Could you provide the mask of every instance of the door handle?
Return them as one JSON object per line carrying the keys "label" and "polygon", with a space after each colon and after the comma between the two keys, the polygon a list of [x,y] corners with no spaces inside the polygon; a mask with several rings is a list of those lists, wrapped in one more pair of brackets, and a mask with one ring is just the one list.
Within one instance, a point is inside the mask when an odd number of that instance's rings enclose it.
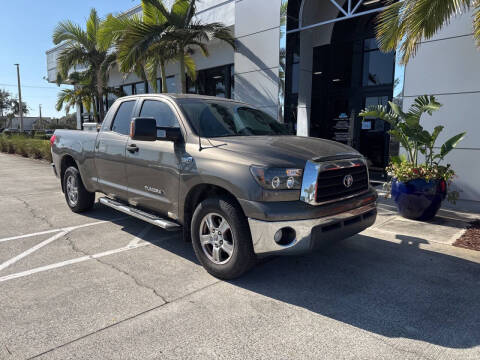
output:
{"label": "door handle", "polygon": [[135,144],[131,144],[127,146],[127,150],[132,153],[138,152],[139,150],[139,149]]}

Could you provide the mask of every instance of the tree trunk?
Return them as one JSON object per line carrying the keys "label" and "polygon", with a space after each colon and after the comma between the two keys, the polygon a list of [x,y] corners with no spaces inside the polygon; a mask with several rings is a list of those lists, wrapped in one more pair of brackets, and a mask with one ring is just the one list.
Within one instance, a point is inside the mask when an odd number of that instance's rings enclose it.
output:
{"label": "tree trunk", "polygon": [[96,78],[97,85],[97,102],[98,106],[99,118],[96,122],[103,122],[105,114],[104,107],[104,103],[103,94],[104,96],[103,89],[103,80],[102,75],[99,70],[96,75],[97,79]]}
{"label": "tree trunk", "polygon": [[168,90],[166,78],[165,63],[164,61],[160,61],[161,78],[162,84],[162,93],[168,93]]}
{"label": "tree trunk", "polygon": [[97,102],[98,100],[99,116],[99,123],[103,122],[105,116],[104,103],[103,93],[103,89],[98,92],[98,97]]}
{"label": "tree trunk", "polygon": [[92,96],[92,102],[93,102],[92,106],[93,108],[94,118],[96,122],[99,122],[98,114],[97,109],[98,99],[98,95],[95,99],[95,95],[93,98]]}
{"label": "tree trunk", "polygon": [[185,94],[186,92],[186,81],[185,68],[184,55],[183,48],[179,57],[180,72],[181,86],[181,93]]}

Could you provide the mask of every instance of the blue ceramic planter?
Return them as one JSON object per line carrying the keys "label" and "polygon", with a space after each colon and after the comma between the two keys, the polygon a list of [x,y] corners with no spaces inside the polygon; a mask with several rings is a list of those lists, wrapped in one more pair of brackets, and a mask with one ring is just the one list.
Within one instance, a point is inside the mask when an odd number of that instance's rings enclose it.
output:
{"label": "blue ceramic planter", "polygon": [[435,180],[427,181],[423,179],[417,179],[409,181],[405,183],[393,179],[391,193],[392,197],[397,205],[399,213],[405,218],[417,220],[428,220],[433,218],[440,208],[442,202],[446,196],[446,183],[442,180]]}

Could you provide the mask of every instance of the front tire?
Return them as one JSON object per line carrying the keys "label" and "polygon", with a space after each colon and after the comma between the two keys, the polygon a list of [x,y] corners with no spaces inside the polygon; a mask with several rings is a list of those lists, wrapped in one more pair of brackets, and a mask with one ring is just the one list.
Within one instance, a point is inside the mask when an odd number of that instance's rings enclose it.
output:
{"label": "front tire", "polygon": [[68,205],[73,212],[78,213],[83,212],[89,210],[93,207],[95,200],[95,193],[90,192],[86,190],[84,186],[79,172],[77,168],[73,166],[67,168],[64,174],[63,182],[64,190],[65,197]]}
{"label": "front tire", "polygon": [[251,236],[247,220],[242,212],[234,202],[230,199],[222,197],[223,198],[212,198],[202,201],[197,207],[194,212],[191,224],[191,233],[193,246],[197,259],[210,274],[218,278],[227,280],[237,278],[254,266],[256,259],[253,249]]}

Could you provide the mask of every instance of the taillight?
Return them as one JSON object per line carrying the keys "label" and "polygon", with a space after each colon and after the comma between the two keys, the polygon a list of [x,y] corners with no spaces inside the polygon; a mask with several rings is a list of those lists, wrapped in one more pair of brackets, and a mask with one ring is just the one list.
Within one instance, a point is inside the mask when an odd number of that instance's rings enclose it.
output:
{"label": "taillight", "polygon": [[50,143],[52,147],[53,145],[54,144],[56,139],[56,135],[52,135],[50,139]]}

